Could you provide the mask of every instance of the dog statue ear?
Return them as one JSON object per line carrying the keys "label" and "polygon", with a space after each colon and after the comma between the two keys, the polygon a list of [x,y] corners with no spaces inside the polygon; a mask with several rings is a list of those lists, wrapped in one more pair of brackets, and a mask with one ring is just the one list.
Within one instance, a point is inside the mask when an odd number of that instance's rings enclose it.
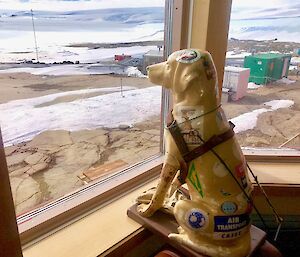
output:
{"label": "dog statue ear", "polygon": [[179,83],[178,84],[177,92],[183,93],[193,82],[195,80],[199,78],[199,76],[198,72],[194,71],[191,72],[189,69],[186,69],[186,71],[182,73],[182,75]]}

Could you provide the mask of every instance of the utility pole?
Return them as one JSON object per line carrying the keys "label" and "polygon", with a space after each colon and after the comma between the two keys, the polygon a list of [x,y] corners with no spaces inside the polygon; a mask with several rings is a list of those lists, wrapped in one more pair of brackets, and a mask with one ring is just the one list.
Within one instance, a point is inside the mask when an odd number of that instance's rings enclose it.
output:
{"label": "utility pole", "polygon": [[121,95],[124,99],[123,90],[123,81],[121,76],[120,81]]}
{"label": "utility pole", "polygon": [[32,24],[33,28],[34,38],[35,46],[36,54],[36,58],[37,62],[39,62],[38,51],[36,36],[34,21],[33,14],[33,10],[31,9]]}

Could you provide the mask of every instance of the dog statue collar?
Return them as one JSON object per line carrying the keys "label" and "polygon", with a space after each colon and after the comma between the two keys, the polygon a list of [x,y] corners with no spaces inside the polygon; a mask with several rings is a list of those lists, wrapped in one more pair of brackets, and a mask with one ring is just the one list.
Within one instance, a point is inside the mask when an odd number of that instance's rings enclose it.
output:
{"label": "dog statue collar", "polygon": [[[194,117],[183,120],[185,121],[180,122],[176,121],[176,126],[177,126],[189,121],[192,121],[205,116],[216,111],[217,110],[221,107],[221,104],[211,110],[208,111]],[[170,129],[170,127],[175,126],[174,119],[175,121],[173,114],[172,115],[173,110],[171,110],[168,115],[167,120],[167,129]]]}

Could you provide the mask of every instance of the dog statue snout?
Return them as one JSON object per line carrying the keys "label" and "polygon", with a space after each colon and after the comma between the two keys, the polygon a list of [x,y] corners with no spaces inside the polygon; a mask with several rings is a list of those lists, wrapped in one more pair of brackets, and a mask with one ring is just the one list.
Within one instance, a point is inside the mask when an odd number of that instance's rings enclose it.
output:
{"label": "dog statue snout", "polygon": [[155,64],[148,66],[147,67],[147,71],[150,82],[154,83],[155,84],[165,86],[165,77],[166,79],[165,68],[166,62],[162,62],[162,63]]}

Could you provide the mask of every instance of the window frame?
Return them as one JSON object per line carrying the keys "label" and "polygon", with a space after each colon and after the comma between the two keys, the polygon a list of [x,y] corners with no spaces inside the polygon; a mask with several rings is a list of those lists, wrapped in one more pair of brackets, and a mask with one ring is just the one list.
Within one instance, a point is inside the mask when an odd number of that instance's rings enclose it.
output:
{"label": "window frame", "polygon": [[[132,166],[114,174],[108,178],[103,180],[99,180],[92,184],[83,187],[62,197],[17,217],[13,223],[17,223],[17,226],[11,236],[17,237],[19,241],[14,248],[19,249],[25,245],[27,246],[33,243],[66,224],[87,215],[92,211],[103,206],[142,185],[158,177],[162,166],[163,144],[161,139],[160,147],[160,153]],[[187,10],[185,6],[188,2],[183,0],[174,0],[170,1],[166,0],[165,12],[172,21],[176,20],[183,24],[183,14]],[[176,44],[179,39],[181,39],[182,28],[174,30],[171,23],[169,23],[168,35],[170,40],[169,44]],[[0,153],[0,164],[4,171],[3,174],[7,175],[7,179],[6,184],[10,190],[10,185],[6,160],[3,145],[2,146],[3,153]],[[163,89],[162,98],[162,106],[161,119],[165,122],[167,113],[163,106],[169,106],[165,103],[169,100],[169,94]],[[16,217],[13,202],[11,202],[9,207],[5,207],[6,210],[10,209],[10,217]],[[11,191],[6,190],[5,193],[9,195],[9,200],[12,201],[12,196]],[[167,49],[169,53],[180,48],[171,47]],[[161,131],[161,138],[163,134],[163,128],[164,122],[162,122]],[[20,253],[16,255],[11,254],[10,256],[21,256]],[[1,239],[0,246],[3,242]],[[2,137],[0,133],[1,141]]]}
{"label": "window frame", "polygon": [[[14,220],[14,223],[10,227],[12,234],[8,236],[7,240],[14,239],[14,244],[10,245],[0,237],[0,245],[1,247],[6,243],[8,247],[21,250],[21,245],[29,245],[69,223],[76,220],[105,205],[144,184],[158,178],[162,164],[163,143],[161,143],[161,148],[162,153],[149,159],[149,160],[140,164],[129,168],[113,176],[116,180],[109,179],[104,181],[99,181],[92,185],[85,186],[81,189],[57,200],[36,210],[35,213],[31,212],[32,216],[22,216],[19,220],[18,228],[19,234],[16,225],[16,221],[11,213],[15,213],[10,190],[9,186],[8,174],[3,145],[1,140],[0,163],[0,179],[7,187],[0,187],[0,192],[6,194],[10,204],[3,206],[10,220]],[[177,50],[190,47],[206,49],[211,52],[216,63],[217,70],[219,75],[219,89],[221,89],[227,44],[227,36],[230,16],[231,0],[222,1],[202,0],[166,0],[166,4],[172,2],[174,5],[166,5],[166,12],[170,17],[172,27],[165,37],[170,39],[171,48],[167,49],[166,56],[171,52]],[[265,152],[255,149],[244,152],[247,160],[268,162],[272,161],[281,162],[299,162],[299,152],[293,151],[288,152],[283,149],[272,152]],[[165,91],[163,91],[162,98],[162,125],[164,124],[170,103],[170,95]],[[23,256],[20,251],[8,256],[16,257]],[[21,242],[15,241],[20,236]],[[162,127],[161,134],[164,132]],[[223,24],[218,26],[215,24]]]}

